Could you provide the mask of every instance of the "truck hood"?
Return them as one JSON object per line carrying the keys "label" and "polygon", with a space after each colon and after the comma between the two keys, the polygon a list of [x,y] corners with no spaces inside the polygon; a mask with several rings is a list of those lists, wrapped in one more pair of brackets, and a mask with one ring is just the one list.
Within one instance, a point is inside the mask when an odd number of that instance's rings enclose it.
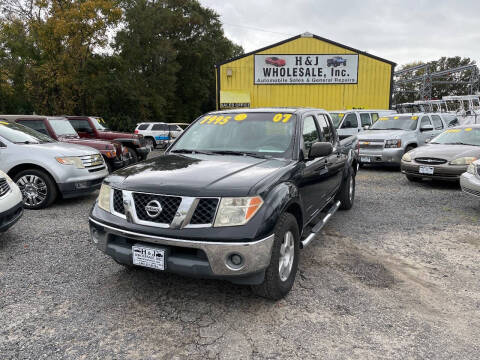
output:
{"label": "truck hood", "polygon": [[44,154],[49,153],[54,157],[61,156],[82,156],[94,154],[98,154],[98,151],[90,147],[74,144],[58,142],[53,142],[51,143],[33,144],[29,144],[19,145],[23,149],[34,154],[38,154],[43,156]]}
{"label": "truck hood", "polygon": [[444,159],[448,161],[463,157],[473,157],[480,158],[480,146],[457,145],[431,144],[414,149],[411,153],[412,158],[423,157]]}
{"label": "truck hood", "polygon": [[76,138],[66,137],[59,137],[59,141],[74,144],[82,145],[92,147],[99,150],[112,150],[115,148],[113,143],[110,141],[95,140],[89,139]]}
{"label": "truck hood", "polygon": [[169,154],[152,159],[147,160],[117,171],[106,179],[108,183],[126,190],[174,195],[195,196],[248,196],[253,187],[258,183],[277,176],[292,160],[262,159],[245,156],[217,155],[185,155]]}
{"label": "truck hood", "polygon": [[358,134],[358,139],[359,141],[370,140],[378,140],[395,139],[399,139],[408,134],[412,133],[412,131],[410,130],[368,130]]}

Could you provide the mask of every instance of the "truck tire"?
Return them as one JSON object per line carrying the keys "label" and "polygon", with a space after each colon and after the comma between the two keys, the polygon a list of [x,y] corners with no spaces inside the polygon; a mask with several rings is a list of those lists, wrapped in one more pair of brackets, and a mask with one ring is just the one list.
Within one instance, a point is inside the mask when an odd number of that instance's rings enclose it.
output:
{"label": "truck tire", "polygon": [[145,139],[146,143],[146,147],[147,147],[151,150],[149,151],[153,151],[155,148],[156,147],[154,139],[151,137],[147,137]]}
{"label": "truck tire", "polygon": [[355,192],[355,174],[352,168],[353,167],[349,167],[348,173],[346,178],[341,186],[339,191],[334,199],[341,201],[340,209],[344,210],[348,210],[352,208],[354,202]]}
{"label": "truck tire", "polygon": [[299,244],[300,238],[298,225],[295,217],[289,213],[283,213],[280,217],[275,227],[274,234],[274,243],[273,243],[270,263],[265,272],[264,283],[252,286],[252,290],[256,295],[273,300],[278,300],[286,296],[293,286],[298,268],[299,256]]}
{"label": "truck tire", "polygon": [[50,176],[50,175],[43,171],[38,169],[28,169],[20,172],[14,176],[13,180],[19,187],[22,193],[24,208],[35,210],[45,208],[52,204],[57,197],[57,188],[55,182]]}
{"label": "truck tire", "polygon": [[129,146],[126,146],[127,150],[131,157],[135,164],[136,163],[139,161],[137,152],[136,151],[133,147]]}

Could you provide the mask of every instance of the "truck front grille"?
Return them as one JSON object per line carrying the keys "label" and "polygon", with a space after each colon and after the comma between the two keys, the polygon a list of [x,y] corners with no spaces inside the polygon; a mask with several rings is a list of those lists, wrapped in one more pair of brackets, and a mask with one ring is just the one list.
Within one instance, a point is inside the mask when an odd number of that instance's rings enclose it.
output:
{"label": "truck front grille", "polygon": [[216,198],[201,198],[190,221],[190,224],[209,224],[213,223],[215,215],[219,200]]}
{"label": "truck front grille", "polygon": [[114,188],[113,197],[113,205],[114,211],[120,214],[125,215],[125,209],[123,201],[123,195],[121,190],[115,189]]}
{"label": "truck front grille", "polygon": [[367,140],[359,140],[359,146],[360,148],[371,149],[383,149],[384,145],[384,141],[375,140],[371,140],[365,139]]}
{"label": "truck front grille", "polygon": [[[143,221],[147,221],[157,223],[170,224],[173,220],[182,199],[181,197],[160,195],[149,194],[141,193],[133,193],[133,197],[135,206],[136,213],[138,218]],[[152,217],[147,213],[146,208],[147,205],[154,200],[158,201],[160,204],[162,209],[157,217]]]}
{"label": "truck front grille", "polygon": [[415,160],[417,163],[426,164],[437,165],[444,164],[448,161],[444,159],[435,158],[421,157],[417,157],[419,158],[415,158]]}
{"label": "truck front grille", "polygon": [[0,178],[0,197],[2,197],[8,193],[10,189],[10,187],[8,183],[5,178]]}

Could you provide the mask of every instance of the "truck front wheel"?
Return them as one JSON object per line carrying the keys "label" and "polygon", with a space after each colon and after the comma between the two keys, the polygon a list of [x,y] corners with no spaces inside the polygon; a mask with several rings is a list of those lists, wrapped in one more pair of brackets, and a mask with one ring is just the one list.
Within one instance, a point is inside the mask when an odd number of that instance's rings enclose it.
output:
{"label": "truck front wheel", "polygon": [[137,163],[138,161],[138,155],[134,148],[133,148],[129,146],[126,146],[127,150],[131,157],[134,163]]}
{"label": "truck front wheel", "polygon": [[278,300],[287,295],[293,286],[298,268],[299,256],[299,230],[297,222],[294,216],[289,213],[282,214],[275,227],[274,238],[270,263],[265,273],[265,278],[262,284],[253,286],[252,289],[255,294],[273,300]]}

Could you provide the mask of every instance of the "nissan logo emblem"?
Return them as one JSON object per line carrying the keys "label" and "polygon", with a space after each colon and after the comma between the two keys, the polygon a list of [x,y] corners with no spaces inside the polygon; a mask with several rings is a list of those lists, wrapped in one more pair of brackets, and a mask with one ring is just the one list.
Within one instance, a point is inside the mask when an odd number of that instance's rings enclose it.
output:
{"label": "nissan logo emblem", "polygon": [[150,203],[149,201],[145,207],[145,210],[148,216],[152,218],[155,218],[159,216],[162,211],[162,207],[159,201],[155,200],[151,200]]}

